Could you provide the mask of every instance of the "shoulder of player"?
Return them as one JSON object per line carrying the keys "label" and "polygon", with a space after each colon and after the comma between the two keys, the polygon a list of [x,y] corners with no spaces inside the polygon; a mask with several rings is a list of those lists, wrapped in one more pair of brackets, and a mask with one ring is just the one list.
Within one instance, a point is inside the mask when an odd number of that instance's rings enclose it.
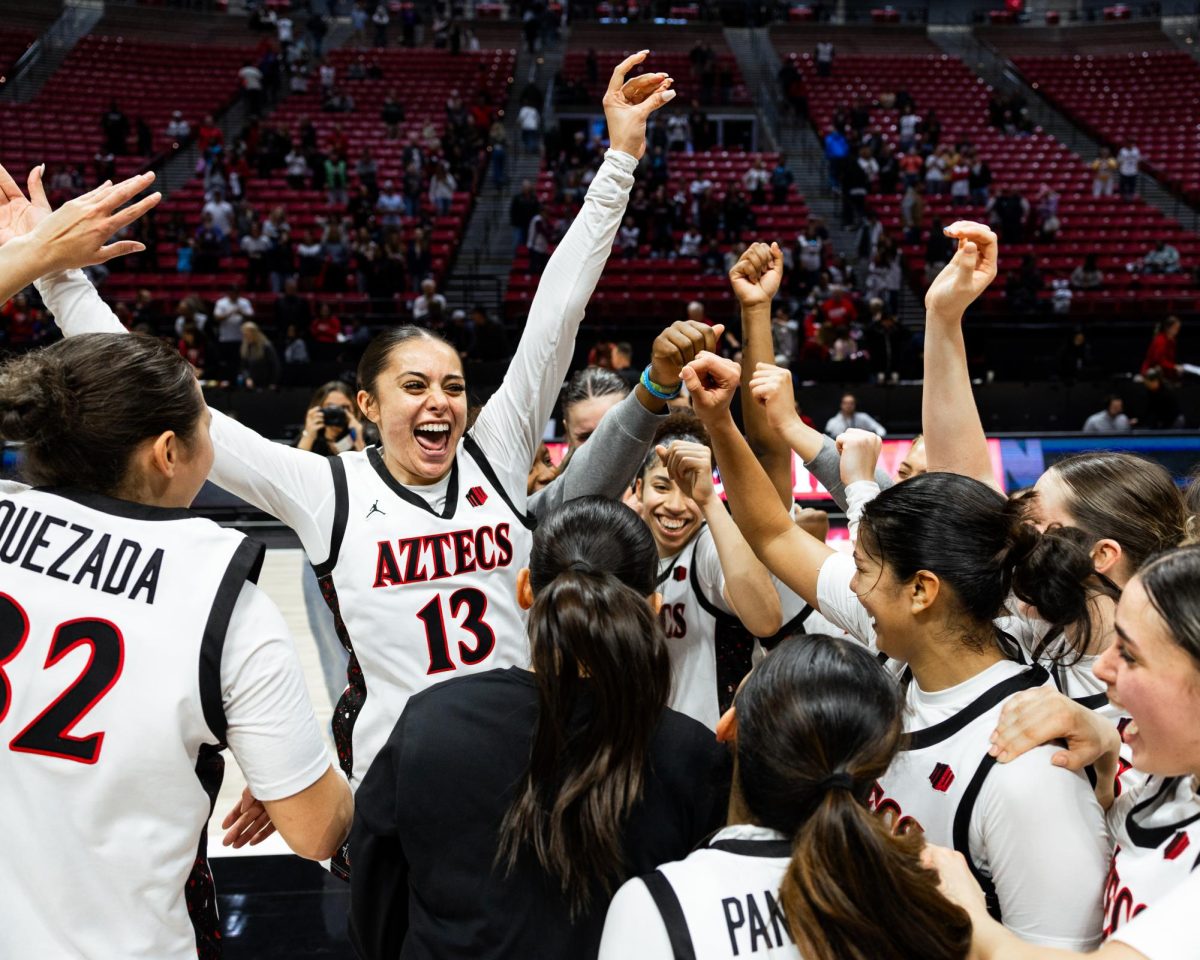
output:
{"label": "shoulder of player", "polygon": [[[1053,744],[1046,744],[1034,748],[1006,763],[995,763],[981,790],[980,803],[994,805],[1013,817],[1035,816],[1042,819],[1051,811],[1065,819],[1078,819],[1080,807],[1068,805],[1073,798],[1099,810],[1089,781],[1083,772],[1076,772],[1054,765],[1050,760],[1061,747]],[[1037,803],[1029,802],[1036,797]]]}

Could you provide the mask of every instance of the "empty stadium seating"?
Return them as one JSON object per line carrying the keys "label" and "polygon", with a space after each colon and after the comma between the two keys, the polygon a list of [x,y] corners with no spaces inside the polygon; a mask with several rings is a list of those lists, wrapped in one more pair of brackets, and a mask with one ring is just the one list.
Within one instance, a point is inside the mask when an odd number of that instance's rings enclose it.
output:
{"label": "empty stadium seating", "polygon": [[1116,147],[1132,141],[1143,153],[1145,168],[1193,203],[1200,200],[1200,68],[1196,61],[1184,52],[1158,51],[1102,56],[1037,57],[1017,56],[1012,59],[1027,79],[1052,102],[1097,138]]}
{"label": "empty stadium seating", "polygon": [[0,78],[6,78],[25,51],[36,40],[37,34],[30,30],[6,28],[4,32],[0,34]]}
{"label": "empty stadium seating", "polygon": [[179,109],[194,128],[205,114],[220,111],[236,97],[238,89],[237,69],[253,55],[253,49],[155,43],[114,36],[91,35],[82,40],[34,100],[27,104],[6,104],[4,122],[0,127],[0,154],[10,169],[23,170],[43,161],[82,166],[90,181],[93,158],[103,141],[100,119],[114,100],[131,123],[128,150],[133,155],[137,145],[133,125],[140,116],[154,133],[151,155],[118,157],[117,174],[124,177],[146,166],[149,157],[170,147],[165,129],[173,111]]}
{"label": "empty stadium seating", "polygon": [[[1087,253],[1096,252],[1106,281],[1099,290],[1075,291],[1072,313],[1111,313],[1134,306],[1149,314],[1200,307],[1200,294],[1191,271],[1200,260],[1200,239],[1140,199],[1127,202],[1117,197],[1092,198],[1092,176],[1085,162],[1046,133],[1010,137],[989,126],[987,108],[990,88],[957,59],[945,55],[916,57],[847,54],[836,57],[832,77],[818,77],[811,55],[782,49],[780,54],[792,56],[808,82],[811,117],[823,135],[837,107],[875,99],[883,92],[909,91],[923,116],[933,108],[943,126],[942,142],[970,141],[994,172],[993,191],[1008,185],[1035,205],[1037,190],[1046,183],[1060,194],[1059,213],[1063,226],[1055,243],[1009,245],[1002,251],[1004,266],[1014,267],[1023,253],[1034,253],[1046,280],[1068,275]],[[1181,253],[1185,272],[1176,276],[1134,276],[1125,271],[1125,264],[1142,257],[1157,239],[1169,240]],[[987,220],[982,207],[953,206],[948,196],[926,196],[926,221],[937,215],[947,224],[957,219]],[[890,234],[900,235],[900,195],[871,194],[869,201]],[[871,123],[880,125],[886,138],[895,143],[898,111],[875,107],[871,111]],[[904,246],[907,270],[914,280],[923,275],[924,245]],[[1005,292],[996,284],[986,296],[997,307]]]}

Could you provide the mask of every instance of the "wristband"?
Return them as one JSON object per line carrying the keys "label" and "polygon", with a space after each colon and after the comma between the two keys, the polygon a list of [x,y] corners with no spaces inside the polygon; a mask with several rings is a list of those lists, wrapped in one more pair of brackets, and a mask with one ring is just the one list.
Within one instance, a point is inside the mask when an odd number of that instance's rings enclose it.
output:
{"label": "wristband", "polygon": [[682,387],[682,382],[678,383],[671,391],[663,387],[650,380],[650,373],[651,367],[649,364],[644,370],[640,378],[641,385],[653,396],[664,401],[668,401],[676,398],[680,395]]}

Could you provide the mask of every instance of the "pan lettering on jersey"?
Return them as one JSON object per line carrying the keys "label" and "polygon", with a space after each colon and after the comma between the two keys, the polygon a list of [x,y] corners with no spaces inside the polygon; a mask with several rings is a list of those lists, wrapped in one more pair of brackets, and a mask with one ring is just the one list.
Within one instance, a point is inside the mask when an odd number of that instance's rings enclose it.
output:
{"label": "pan lettering on jersey", "polygon": [[751,955],[762,950],[779,949],[794,942],[781,905],[772,891],[766,890],[761,893],[762,903],[761,907],[758,894],[749,893],[742,897],[729,897],[721,899],[733,956]]}
{"label": "pan lettering on jersey", "polygon": [[395,540],[378,541],[373,588],[379,588],[442,580],[479,570],[487,571],[510,565],[514,556],[509,523],[500,523],[494,527],[488,526]]}
{"label": "pan lettering on jersey", "polygon": [[10,500],[0,500],[0,562],[19,566],[27,571],[153,605],[165,555],[163,547],[150,551],[138,542],[125,538],[115,541],[107,532],[97,538],[94,530],[27,507],[17,508]]}

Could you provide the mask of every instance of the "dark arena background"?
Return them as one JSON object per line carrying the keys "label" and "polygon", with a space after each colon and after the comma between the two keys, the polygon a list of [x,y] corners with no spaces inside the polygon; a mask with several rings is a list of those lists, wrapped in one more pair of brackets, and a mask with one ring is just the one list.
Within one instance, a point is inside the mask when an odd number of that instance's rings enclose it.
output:
{"label": "dark arena background", "polygon": [[[473,403],[483,403],[502,379],[549,255],[576,213],[607,143],[601,100],[613,63],[648,47],[646,69],[671,73],[679,96],[653,119],[626,221],[580,330],[574,362],[640,371],[659,330],[688,316],[730,324],[730,356],[740,331],[727,271],[750,241],[778,241],[787,266],[773,327],[777,362],[793,371],[801,411],[822,427],[847,393],[888,431],[881,465],[891,473],[920,427],[924,288],[953,252],[940,228],[960,218],[989,222],[1002,239],[1000,277],[966,315],[967,356],[996,471],[1009,492],[1031,484],[1053,461],[1084,449],[1125,449],[1163,462],[1182,484],[1200,457],[1200,331],[1200,36],[1195,2],[841,2],[792,5],[764,0],[591,0],[508,2],[329,0],[146,0],[142,2],[2,0],[0,26],[0,161],[20,183],[38,163],[53,206],[108,180],[154,169],[163,203],[124,232],[147,249],[87,271],[104,299],[130,329],[176,343],[197,369],[209,403],[284,444],[297,442],[315,388],[334,379],[354,383],[356,363],[373,333],[408,321],[436,329],[461,351]],[[232,854],[220,845],[219,820],[241,793],[240,771],[230,761],[209,838],[227,958],[352,957],[345,931],[346,887],[319,866],[290,857],[279,839]],[[196,507],[269,542],[263,585],[290,619],[322,724],[331,712],[300,590],[303,556],[291,531],[209,484]],[[0,356],[36,349],[59,334],[32,286],[0,307]],[[796,500],[832,511],[833,538],[844,537],[844,516],[797,461]],[[19,474],[20,448],[4,447],[0,475]],[[557,416],[545,434],[555,458],[563,428]]]}

